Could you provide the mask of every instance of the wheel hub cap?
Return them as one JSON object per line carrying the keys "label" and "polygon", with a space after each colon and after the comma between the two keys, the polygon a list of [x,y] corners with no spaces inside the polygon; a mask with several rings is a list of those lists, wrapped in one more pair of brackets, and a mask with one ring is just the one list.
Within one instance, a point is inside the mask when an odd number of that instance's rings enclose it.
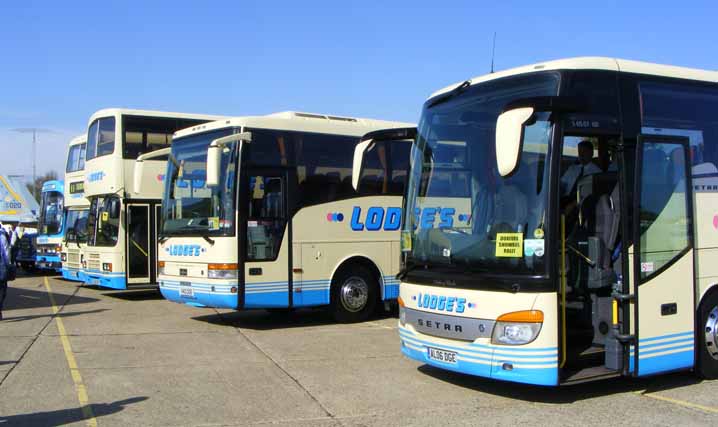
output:
{"label": "wheel hub cap", "polygon": [[352,277],[345,281],[340,290],[340,297],[342,305],[347,311],[353,312],[357,312],[363,309],[368,300],[369,292],[368,284],[362,279],[358,277]]}
{"label": "wheel hub cap", "polygon": [[711,356],[718,361],[718,305],[711,310],[708,316],[707,321],[705,327],[705,341],[706,349]]}

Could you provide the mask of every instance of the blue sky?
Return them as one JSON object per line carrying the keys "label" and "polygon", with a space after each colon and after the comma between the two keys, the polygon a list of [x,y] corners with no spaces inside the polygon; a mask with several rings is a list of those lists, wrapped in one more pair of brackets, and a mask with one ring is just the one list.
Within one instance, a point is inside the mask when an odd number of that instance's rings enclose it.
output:
{"label": "blue sky", "polygon": [[[718,2],[714,0],[683,2],[631,1],[490,2],[475,1],[345,1],[255,1],[175,2],[155,1],[28,1],[4,2],[0,7],[0,150],[3,160],[0,173],[31,174],[29,135],[9,131],[14,128],[31,126],[52,129],[53,133],[39,135],[38,174],[51,169],[63,171],[66,144],[72,136],[84,132],[89,114],[104,107],[129,107],[230,115],[262,114],[282,110],[296,110],[417,122],[421,105],[429,93],[448,84],[489,72],[492,33],[497,32],[495,68],[499,69],[564,57],[592,55],[610,56],[718,70]],[[6,154],[18,159],[8,163]]]}

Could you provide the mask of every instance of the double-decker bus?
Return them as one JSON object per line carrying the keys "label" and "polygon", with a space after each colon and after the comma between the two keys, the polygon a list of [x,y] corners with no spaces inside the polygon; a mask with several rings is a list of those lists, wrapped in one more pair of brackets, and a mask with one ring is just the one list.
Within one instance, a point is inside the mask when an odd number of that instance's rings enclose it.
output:
{"label": "double-decker bus", "polygon": [[[693,369],[708,379],[718,377],[718,215],[718,72],[606,58],[576,58],[536,64],[474,78],[436,92],[425,102],[412,153],[401,236],[402,253],[399,332],[402,352],[408,357],[447,370],[503,380],[543,385],[558,385],[622,375],[638,377],[670,371]],[[469,208],[467,224],[459,224],[438,214],[446,203],[462,203]]]}
{"label": "double-decker bus", "polygon": [[64,234],[64,188],[63,181],[55,180],[51,180],[43,183],[41,194],[41,204],[40,213],[38,221],[38,234],[36,238],[36,250],[37,252],[35,266],[42,270],[51,270],[57,272],[61,272],[61,247]]}
{"label": "double-decker bus", "polygon": [[145,185],[142,193],[136,194],[131,191],[135,161],[140,155],[171,146],[173,132],[180,129],[220,119],[220,116],[124,109],[105,109],[96,112],[89,119],[86,148],[84,191],[90,205],[87,223],[87,246],[83,247],[85,284],[118,289],[127,289],[134,286],[144,286],[156,283],[156,235],[163,184],[166,156],[147,161],[142,178]]}
{"label": "double-decker bus", "polygon": [[161,293],[168,300],[191,305],[240,309],[289,309],[299,307],[330,305],[334,317],[340,321],[357,321],[368,317],[380,302],[397,298],[398,285],[394,277],[398,267],[399,233],[402,191],[408,163],[410,142],[382,151],[381,157],[363,178],[366,194],[357,193],[352,186],[353,150],[363,135],[374,130],[412,126],[405,123],[294,112],[283,112],[264,116],[236,117],[176,132],[167,167],[159,251],[159,280]]}
{"label": "double-decker bus", "polygon": [[84,195],[84,170],[86,146],[86,134],[74,138],[69,142],[64,183],[65,225],[65,235],[63,240],[61,257],[62,265],[62,277],[67,280],[78,281],[84,281],[84,275],[82,267],[82,249],[86,243],[87,220],[89,213],[89,202]]}

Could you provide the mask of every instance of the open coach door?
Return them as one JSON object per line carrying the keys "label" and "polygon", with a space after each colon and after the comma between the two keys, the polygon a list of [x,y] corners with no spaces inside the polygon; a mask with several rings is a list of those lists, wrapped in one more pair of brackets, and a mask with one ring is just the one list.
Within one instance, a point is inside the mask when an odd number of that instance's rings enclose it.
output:
{"label": "open coach door", "polygon": [[633,247],[628,251],[633,287],[635,296],[632,315],[634,336],[630,350],[630,371],[635,377],[694,367],[695,352],[695,288],[692,190],[688,138],[679,136],[666,136],[640,135],[636,149],[635,196],[633,202]]}

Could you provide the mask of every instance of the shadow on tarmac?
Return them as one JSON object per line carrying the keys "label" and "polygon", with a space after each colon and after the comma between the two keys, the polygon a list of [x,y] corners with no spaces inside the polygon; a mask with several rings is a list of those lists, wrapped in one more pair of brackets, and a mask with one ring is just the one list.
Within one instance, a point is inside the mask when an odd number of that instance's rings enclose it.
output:
{"label": "shadow on tarmac", "polygon": [[[0,415],[0,426],[47,426],[47,427],[64,425],[83,421],[85,418],[81,407],[59,410],[7,416]],[[135,397],[105,404],[93,404],[89,405],[95,417],[99,418],[106,415],[110,415],[121,411],[128,405],[144,401],[149,397],[141,396],[143,397]]]}
{"label": "shadow on tarmac", "polygon": [[653,393],[698,384],[703,381],[690,372],[680,372],[645,378],[630,378],[618,377],[597,381],[559,387],[547,387],[507,382],[457,373],[440,369],[427,365],[423,365],[417,368],[422,373],[443,381],[472,390],[494,395],[536,403],[563,404],[619,393],[638,392]]}
{"label": "shadow on tarmac", "polygon": [[102,312],[110,310],[108,309],[93,309],[95,310],[90,310],[75,312],[61,312],[56,315],[50,314],[20,316],[10,317],[5,316],[2,321],[4,323],[8,323],[24,321],[31,320],[39,318],[47,318],[55,316],[62,318],[71,317],[88,314],[93,314]]}
{"label": "shadow on tarmac", "polygon": [[[233,327],[260,331],[267,330],[303,327],[314,327],[337,324],[327,310],[320,308],[303,308],[291,310],[285,309],[236,311],[193,317],[192,319],[216,325],[224,325]],[[388,312],[383,311],[372,316],[369,320],[374,321],[398,316],[394,311]]]}
{"label": "shadow on tarmac", "polygon": [[[46,307],[51,307],[50,299],[44,287],[40,290],[13,287],[12,282],[9,282],[7,297],[3,308],[3,312],[12,310],[27,309]],[[70,294],[60,293],[57,289],[53,289],[53,295],[57,304],[62,305],[73,305],[95,302],[99,299],[84,297],[76,295],[72,297]]]}
{"label": "shadow on tarmac", "polygon": [[103,288],[91,287],[100,291],[104,291],[102,295],[108,297],[130,301],[160,300],[164,298],[163,297],[157,288],[146,289],[124,291],[126,290],[112,291],[108,291],[108,289]]}
{"label": "shadow on tarmac", "polygon": [[45,277],[45,276],[50,277],[57,276],[60,280],[66,281],[62,278],[61,274],[53,270],[44,270],[35,268],[28,271],[18,267],[17,272],[17,277],[20,278]]}

